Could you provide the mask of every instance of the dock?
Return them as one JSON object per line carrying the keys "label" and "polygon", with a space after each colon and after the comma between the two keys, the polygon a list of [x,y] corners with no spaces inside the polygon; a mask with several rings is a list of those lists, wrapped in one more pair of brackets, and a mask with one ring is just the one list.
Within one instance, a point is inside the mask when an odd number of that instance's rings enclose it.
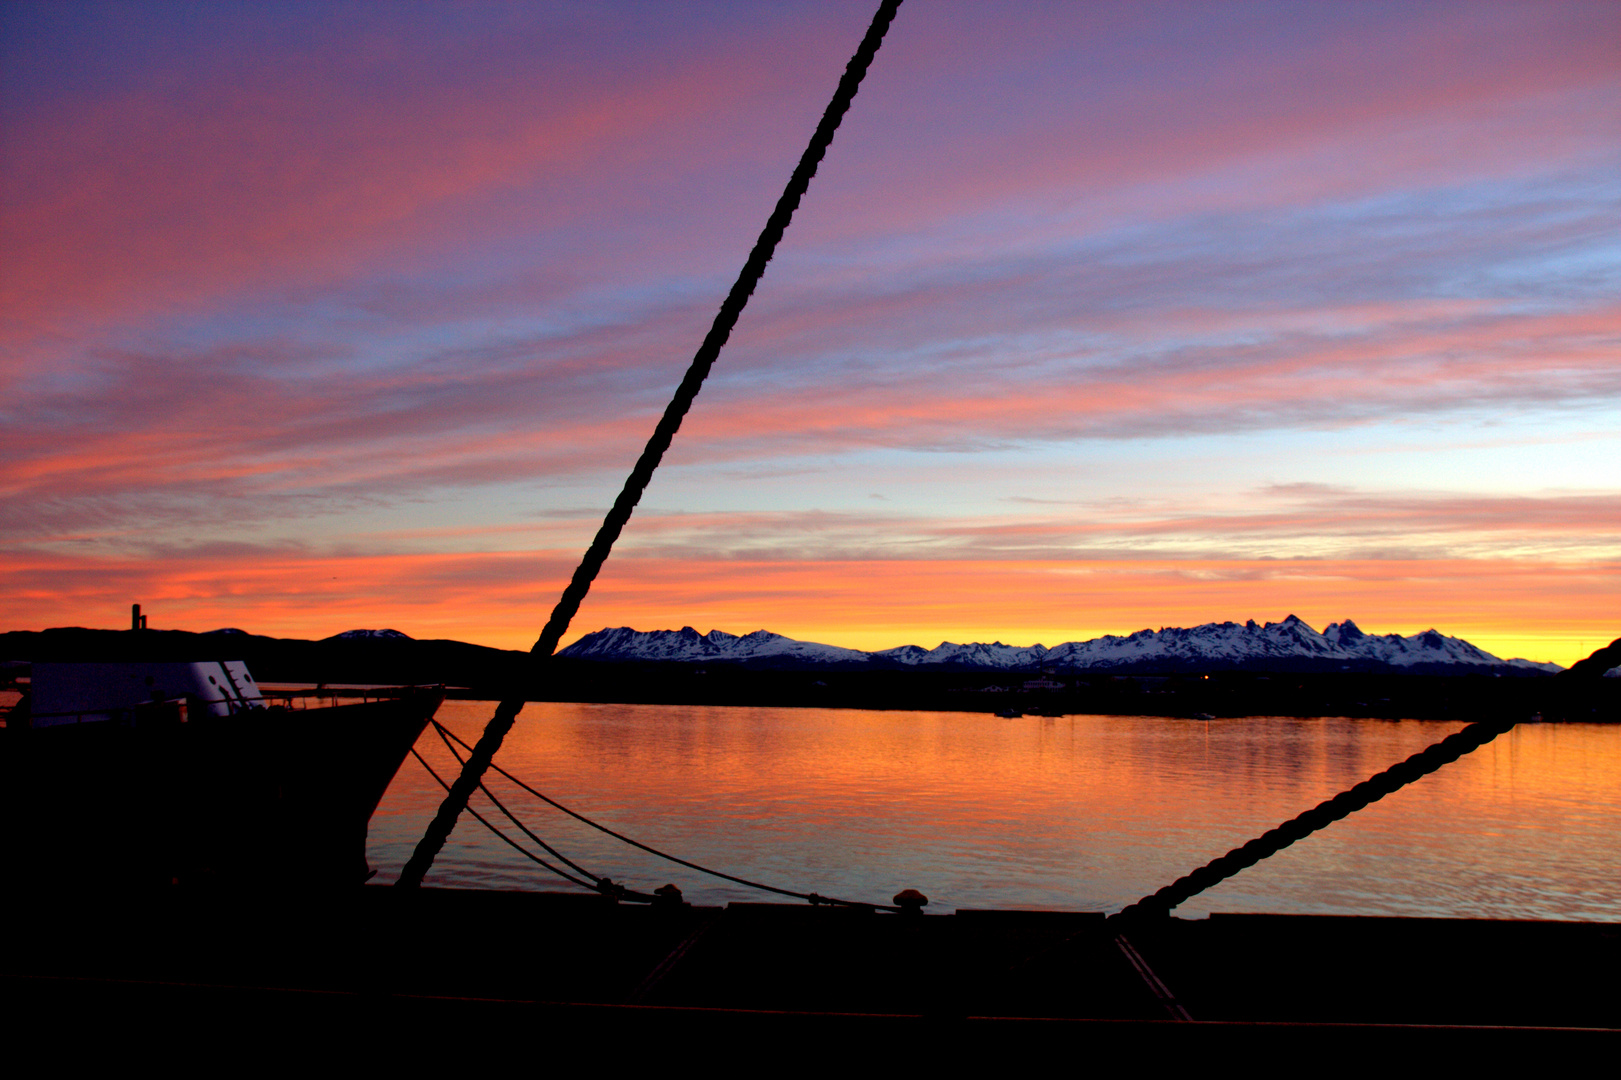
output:
{"label": "dock", "polygon": [[282,1053],[317,1038],[387,1056],[406,1046],[437,1054],[475,1033],[481,1046],[517,1054],[539,1042],[612,1048],[609,1059],[763,1048],[799,1061],[835,1061],[854,1050],[902,1060],[1085,1046],[1195,1060],[1218,1050],[1376,1056],[1417,1051],[1492,1056],[1621,1041],[1621,924],[1254,914],[1146,921],[1130,926],[1126,943],[1102,913],[996,910],[906,914],[800,904],[637,905],[596,895],[370,887],[339,893],[242,895],[200,891],[56,900],[6,911],[13,934],[3,962],[10,1028],[23,1040],[64,1038],[89,1024],[127,1049],[163,1041],[180,1017],[198,1038]]}

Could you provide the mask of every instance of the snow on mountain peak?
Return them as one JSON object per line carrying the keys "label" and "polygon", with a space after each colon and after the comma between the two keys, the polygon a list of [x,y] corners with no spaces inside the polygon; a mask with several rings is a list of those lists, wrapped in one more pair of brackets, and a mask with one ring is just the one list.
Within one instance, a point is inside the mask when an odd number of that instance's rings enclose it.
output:
{"label": "snow on mountain peak", "polygon": [[1189,628],[1142,629],[1124,637],[1113,635],[1051,647],[1007,645],[1001,642],[961,644],[943,641],[931,650],[910,644],[871,653],[788,638],[761,629],[739,637],[717,629],[701,636],[692,628],[644,632],[625,627],[604,629],[585,636],[558,655],[580,659],[672,661],[676,662],[777,660],[808,663],[873,662],[911,667],[933,665],[1002,669],[1031,669],[1048,666],[1078,669],[1161,662],[1172,666],[1285,663],[1303,660],[1405,668],[1426,664],[1514,667],[1547,671],[1561,670],[1557,665],[1502,660],[1461,639],[1444,635],[1433,628],[1412,636],[1367,634],[1349,619],[1329,625],[1321,634],[1292,613],[1280,622],[1209,623]]}
{"label": "snow on mountain peak", "polygon": [[868,653],[793,639],[761,629],[740,637],[715,628],[702,636],[689,625],[678,631],[666,630],[640,632],[628,627],[608,628],[584,636],[557,655],[580,659],[667,661],[671,662],[734,661],[779,657],[824,662],[868,659]]}
{"label": "snow on mountain peak", "polygon": [[1339,623],[1332,623],[1321,632],[1325,640],[1337,645],[1343,644],[1348,645],[1366,637],[1363,631],[1349,618]]}

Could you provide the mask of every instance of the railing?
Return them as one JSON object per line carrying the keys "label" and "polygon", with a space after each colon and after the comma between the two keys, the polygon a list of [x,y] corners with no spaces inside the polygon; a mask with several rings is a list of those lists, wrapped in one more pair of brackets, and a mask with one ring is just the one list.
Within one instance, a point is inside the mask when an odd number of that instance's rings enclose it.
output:
{"label": "railing", "polygon": [[229,704],[233,712],[241,706],[235,702],[202,702],[194,697],[181,696],[167,699],[158,699],[127,706],[43,713],[29,712],[29,726],[42,727],[89,723],[113,723],[131,725],[144,721],[176,722],[188,722],[191,702],[196,701],[202,705]]}
{"label": "railing", "polygon": [[[225,706],[229,715],[269,708],[299,711],[336,707],[340,704],[375,703],[397,699],[416,688],[394,686],[390,687],[354,687],[272,690],[258,689],[258,694],[241,699],[207,700],[191,695],[149,701],[126,706],[45,713],[30,712],[28,726],[43,727],[98,723],[131,725],[154,722],[188,722],[192,716],[218,718],[213,711],[214,707]],[[0,726],[7,726],[17,707],[13,705],[0,705]]]}
{"label": "railing", "polygon": [[407,686],[339,688],[318,687],[311,689],[287,690],[266,690],[262,685],[259,689],[266,704],[299,711],[315,708],[337,707],[341,700],[343,704],[373,703],[397,699],[416,688]]}

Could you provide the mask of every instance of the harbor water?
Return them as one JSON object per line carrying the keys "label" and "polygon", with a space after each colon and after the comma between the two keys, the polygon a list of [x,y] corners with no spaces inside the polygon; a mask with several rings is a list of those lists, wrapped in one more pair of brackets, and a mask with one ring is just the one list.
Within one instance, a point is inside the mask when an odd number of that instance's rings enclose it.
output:
{"label": "harbor water", "polygon": [[[503,767],[554,799],[621,832],[695,862],[797,891],[882,903],[905,887],[927,894],[931,911],[994,907],[1113,911],[1459,728],[1461,723],[1343,719],[1252,718],[1204,722],[1150,717],[1091,716],[1002,718],[972,713],[533,703],[522,713],[497,760]],[[1486,747],[1227,881],[1176,910],[1184,918],[1220,911],[1621,921],[1621,725],[1524,724]],[[538,835],[597,875],[645,891],[672,881],[701,904],[774,898],[654,858],[563,816],[491,772],[490,789]],[[463,816],[428,878],[429,885],[507,889],[572,889]],[[407,758],[371,822],[368,857],[383,883],[395,877],[444,793],[414,758]],[[494,703],[447,700],[438,718],[469,743],[476,741]],[[447,781],[457,764],[430,727],[417,747]],[[481,793],[471,806],[521,839]]]}

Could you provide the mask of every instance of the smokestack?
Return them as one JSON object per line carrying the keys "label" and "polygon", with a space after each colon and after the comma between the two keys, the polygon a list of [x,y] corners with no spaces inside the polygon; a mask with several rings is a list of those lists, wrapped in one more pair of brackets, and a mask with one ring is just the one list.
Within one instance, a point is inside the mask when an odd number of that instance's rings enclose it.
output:
{"label": "smokestack", "polygon": [[131,630],[143,630],[147,628],[147,621],[146,616],[141,613],[141,605],[138,603],[133,603],[131,607]]}

